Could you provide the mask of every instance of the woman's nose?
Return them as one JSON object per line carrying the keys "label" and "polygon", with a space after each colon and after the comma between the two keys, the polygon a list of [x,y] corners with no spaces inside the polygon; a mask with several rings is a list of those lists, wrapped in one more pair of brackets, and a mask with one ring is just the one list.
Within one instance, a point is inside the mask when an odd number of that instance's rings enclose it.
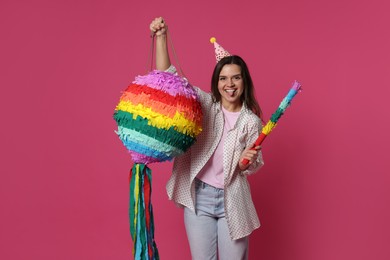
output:
{"label": "woman's nose", "polygon": [[230,86],[234,86],[234,82],[232,78],[228,80],[228,85]]}

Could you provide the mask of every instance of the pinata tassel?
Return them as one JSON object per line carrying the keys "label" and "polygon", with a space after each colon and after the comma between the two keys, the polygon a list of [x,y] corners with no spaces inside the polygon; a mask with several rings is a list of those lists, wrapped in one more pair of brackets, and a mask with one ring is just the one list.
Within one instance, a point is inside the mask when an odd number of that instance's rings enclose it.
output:
{"label": "pinata tassel", "polygon": [[133,255],[135,260],[159,260],[158,250],[154,238],[154,226],[153,213],[151,201],[151,180],[152,182],[151,173],[151,169],[144,164],[139,164],[134,164],[130,174],[130,192],[129,211],[130,231],[134,245],[133,248]]}

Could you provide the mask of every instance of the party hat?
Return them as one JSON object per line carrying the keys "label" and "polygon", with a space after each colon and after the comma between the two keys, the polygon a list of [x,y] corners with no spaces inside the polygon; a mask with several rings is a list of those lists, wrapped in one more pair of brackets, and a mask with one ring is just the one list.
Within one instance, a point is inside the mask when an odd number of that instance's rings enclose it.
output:
{"label": "party hat", "polygon": [[210,42],[214,44],[216,59],[217,63],[218,62],[223,58],[229,56],[231,56],[231,54],[227,51],[220,45],[216,42],[216,38],[214,37],[213,36],[210,40]]}

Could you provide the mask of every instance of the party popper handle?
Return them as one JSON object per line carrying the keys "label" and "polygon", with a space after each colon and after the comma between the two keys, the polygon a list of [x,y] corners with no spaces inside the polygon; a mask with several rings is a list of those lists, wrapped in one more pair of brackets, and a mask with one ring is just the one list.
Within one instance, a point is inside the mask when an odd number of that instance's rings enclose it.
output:
{"label": "party popper handle", "polygon": [[[267,136],[268,135],[266,135],[263,133],[262,132],[255,142],[251,149],[254,150],[255,147],[261,145],[261,144]],[[247,159],[243,159],[242,163],[243,165],[247,165],[249,162],[249,160]]]}

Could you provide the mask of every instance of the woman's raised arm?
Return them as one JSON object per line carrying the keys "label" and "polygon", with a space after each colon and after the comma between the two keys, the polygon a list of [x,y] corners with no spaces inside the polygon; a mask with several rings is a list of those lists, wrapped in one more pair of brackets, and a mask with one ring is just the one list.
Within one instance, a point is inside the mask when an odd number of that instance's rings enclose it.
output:
{"label": "woman's raised arm", "polygon": [[156,37],[156,69],[159,70],[164,71],[170,67],[171,63],[170,61],[167,43],[167,33],[168,27],[163,18],[162,17],[158,17],[153,20],[150,25],[150,29],[152,34]]}

